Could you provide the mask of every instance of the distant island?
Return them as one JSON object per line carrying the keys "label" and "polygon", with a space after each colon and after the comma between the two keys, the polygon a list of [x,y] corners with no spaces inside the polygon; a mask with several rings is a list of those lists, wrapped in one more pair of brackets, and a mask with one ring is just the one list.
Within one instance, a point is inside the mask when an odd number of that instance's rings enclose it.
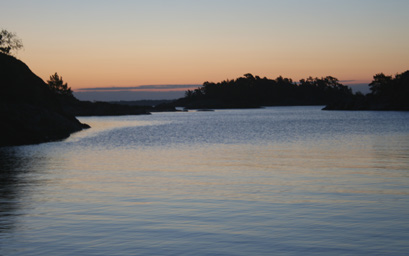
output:
{"label": "distant island", "polygon": [[302,79],[298,82],[294,82],[292,79],[280,77],[274,79],[262,78],[248,74],[233,80],[226,80],[218,83],[206,82],[200,87],[194,90],[189,90],[185,92],[185,97],[176,100],[169,105],[184,107],[187,109],[214,109],[237,108],[258,108],[264,106],[290,106],[297,105],[301,106],[314,105],[322,105],[326,106],[323,110],[409,110],[409,70],[394,77],[381,74],[374,75],[374,79],[369,85],[371,93],[364,95],[360,92],[353,94],[351,88],[340,83],[338,79],[330,76],[319,78],[312,78]]}
{"label": "distant island", "polygon": [[261,78],[248,73],[241,77],[216,83],[212,82],[206,82],[200,87],[194,90],[187,90],[184,97],[175,101],[174,104],[190,109],[204,109],[237,108],[258,108],[264,106],[282,106],[305,105],[326,105],[332,102],[337,102],[349,97],[353,94],[350,88],[339,83],[338,79],[330,76],[322,78],[312,78],[302,79],[297,83],[288,78],[284,78],[280,76],[275,79]]}

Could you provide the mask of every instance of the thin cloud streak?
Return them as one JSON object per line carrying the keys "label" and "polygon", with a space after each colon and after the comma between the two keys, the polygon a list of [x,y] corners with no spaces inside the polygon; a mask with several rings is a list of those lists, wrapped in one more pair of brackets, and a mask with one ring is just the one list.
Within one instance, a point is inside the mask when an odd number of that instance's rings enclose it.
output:
{"label": "thin cloud streak", "polygon": [[123,100],[125,101],[148,100],[172,100],[184,97],[184,91],[147,91],[139,90],[137,91],[74,91],[74,95],[77,99],[81,100],[90,101],[119,101]]}
{"label": "thin cloud streak", "polygon": [[114,87],[116,86],[108,87],[80,88],[75,91],[126,91],[147,90],[171,90],[190,89],[199,87],[202,85],[196,84],[184,84],[180,85],[176,84],[170,84],[166,85],[143,85],[139,86],[121,87]]}
{"label": "thin cloud streak", "polygon": [[338,82],[343,83],[350,83],[358,81],[356,80],[341,80]]}

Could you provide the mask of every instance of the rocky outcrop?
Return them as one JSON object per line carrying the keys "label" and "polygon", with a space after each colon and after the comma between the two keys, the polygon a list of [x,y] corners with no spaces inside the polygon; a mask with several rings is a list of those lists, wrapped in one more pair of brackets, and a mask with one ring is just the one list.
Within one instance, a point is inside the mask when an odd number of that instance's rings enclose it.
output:
{"label": "rocky outcrop", "polygon": [[72,133],[79,131],[90,126],[81,123],[72,115],[64,111],[59,101],[54,93],[50,91],[44,81],[33,73],[23,62],[11,56],[0,53],[0,139],[0,146],[31,144],[59,140],[66,138]]}

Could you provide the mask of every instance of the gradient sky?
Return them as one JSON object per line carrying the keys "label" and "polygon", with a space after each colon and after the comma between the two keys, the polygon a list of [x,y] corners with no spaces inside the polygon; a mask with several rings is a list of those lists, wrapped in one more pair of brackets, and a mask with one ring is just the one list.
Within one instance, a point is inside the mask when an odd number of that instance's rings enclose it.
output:
{"label": "gradient sky", "polygon": [[145,85],[178,84],[201,84],[205,81],[217,82],[226,79],[236,78],[246,73],[274,78],[280,75],[297,80],[310,76],[317,77],[330,75],[342,80],[350,80],[354,83],[369,83],[374,75],[381,72],[392,75],[409,70],[409,0],[279,0],[185,0],[107,1],[101,0],[1,1],[0,27],[16,33],[23,40],[24,48],[17,53],[17,57],[22,60],[38,75],[45,80],[57,71],[74,90],[93,87],[121,87]]}

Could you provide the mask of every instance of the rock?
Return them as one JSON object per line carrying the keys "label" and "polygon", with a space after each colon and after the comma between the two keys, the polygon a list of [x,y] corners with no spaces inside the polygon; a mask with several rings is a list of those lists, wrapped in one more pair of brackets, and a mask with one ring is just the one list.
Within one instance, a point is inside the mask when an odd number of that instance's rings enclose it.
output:
{"label": "rock", "polygon": [[20,145],[37,143],[60,140],[68,137],[71,133],[79,131],[90,126],[81,123],[72,115],[65,112],[55,94],[51,92],[45,82],[31,71],[26,64],[12,56],[0,53],[0,118],[1,122],[0,129],[0,146]]}

